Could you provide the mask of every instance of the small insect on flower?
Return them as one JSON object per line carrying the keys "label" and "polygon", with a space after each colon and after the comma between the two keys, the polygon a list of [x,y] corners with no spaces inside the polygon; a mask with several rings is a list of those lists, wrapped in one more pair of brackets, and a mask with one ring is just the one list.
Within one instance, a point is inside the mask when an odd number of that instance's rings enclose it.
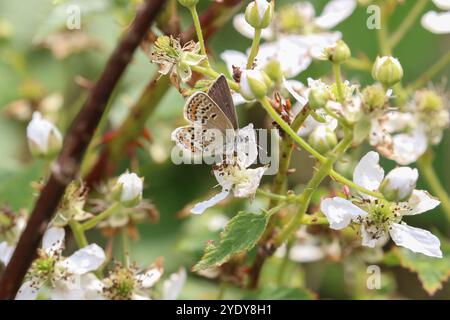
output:
{"label": "small insect on flower", "polygon": [[190,41],[183,46],[182,47],[179,41],[171,36],[159,36],[155,42],[153,51],[150,55],[150,61],[159,65],[159,74],[164,75],[170,74],[173,80],[181,80],[182,82],[186,82],[190,79],[192,74],[191,67],[200,64],[206,57],[200,54],[200,44]]}

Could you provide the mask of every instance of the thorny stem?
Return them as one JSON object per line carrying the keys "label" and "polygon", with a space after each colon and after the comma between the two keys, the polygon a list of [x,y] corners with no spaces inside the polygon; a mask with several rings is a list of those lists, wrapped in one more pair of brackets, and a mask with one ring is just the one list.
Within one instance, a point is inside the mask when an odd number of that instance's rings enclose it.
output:
{"label": "thorny stem", "polygon": [[77,176],[82,159],[105,110],[107,103],[111,96],[113,91],[131,60],[133,54],[141,42],[165,2],[161,0],[147,0],[138,12],[132,24],[109,59],[99,79],[90,92],[86,102],[76,118],[66,136],[64,144],[59,156],[53,167],[52,174],[39,195],[27,225],[21,236],[11,259],[4,271],[0,283],[0,299],[10,299],[14,298],[26,273],[29,268],[47,226],[64,194],[67,185]]}
{"label": "thorny stem", "polygon": [[111,206],[101,213],[82,224],[81,226],[84,231],[94,228],[99,223],[114,214],[118,212],[122,207],[121,203],[119,202],[115,202],[115,203],[111,205]]}
{"label": "thorny stem", "polygon": [[413,7],[408,13],[400,25],[396,30],[389,38],[389,43],[392,48],[396,46],[412,26],[418,17],[422,12],[428,1],[429,0],[417,0]]}
{"label": "thorny stem", "polygon": [[300,196],[301,199],[299,208],[296,214],[287,225],[274,240],[275,247],[278,247],[291,236],[294,231],[302,224],[304,216],[308,208],[312,196],[322,181],[329,175],[333,165],[351,144],[353,136],[351,132],[347,132],[345,137],[335,148],[330,154],[327,160],[321,165],[307,185],[305,189]]}
{"label": "thorny stem", "polygon": [[423,86],[430,80],[450,63],[450,51],[449,51],[438,60],[432,66],[426,70],[426,72],[411,84],[406,88],[410,91],[411,91],[415,90]]}
{"label": "thorny stem", "polygon": [[441,183],[433,167],[433,155],[432,150],[430,150],[418,160],[417,164],[421,173],[425,178],[426,181],[430,187],[432,191],[438,198],[441,202],[441,207],[447,216],[450,221],[450,197]]}
{"label": "thorny stem", "polygon": [[188,9],[190,10],[193,20],[193,21],[197,36],[200,46],[201,52],[206,58],[206,66],[210,66],[209,61],[206,51],[205,43],[203,37],[202,30],[198,14],[195,5],[194,5]]}
{"label": "thorny stem", "polygon": [[259,49],[259,45],[261,37],[262,29],[260,28],[256,28],[254,33],[254,37],[252,43],[251,50],[247,61],[246,68],[247,69],[251,69],[253,65]]}

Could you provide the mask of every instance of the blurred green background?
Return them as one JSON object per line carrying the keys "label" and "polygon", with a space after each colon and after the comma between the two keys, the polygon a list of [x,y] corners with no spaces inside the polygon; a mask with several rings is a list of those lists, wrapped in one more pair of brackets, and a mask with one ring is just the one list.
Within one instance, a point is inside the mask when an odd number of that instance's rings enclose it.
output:
{"label": "blurred green background", "polygon": [[[92,10],[82,11],[82,30],[95,40],[95,48],[57,60],[49,50],[35,45],[36,37],[44,37],[61,27],[61,14],[56,13],[51,0],[6,1],[0,0],[0,200],[15,209],[31,208],[36,194],[30,183],[42,178],[44,163],[33,161],[28,154],[25,132],[26,122],[14,120],[7,116],[6,108],[12,102],[34,94],[35,90],[46,94],[61,93],[64,97],[63,107],[59,113],[57,124],[64,132],[87,93],[73,81],[78,76],[95,81],[119,38],[122,28],[118,22],[132,12],[125,9],[127,1],[81,1]],[[171,148],[170,133],[179,123],[184,100],[175,89],[171,89],[148,122],[148,126],[154,138],[154,145],[139,150],[140,174],[144,176],[146,184],[145,197],[151,199],[160,211],[160,222],[155,225],[140,225],[141,239],[132,246],[132,258],[145,266],[160,256],[164,256],[166,271],[176,271],[181,264],[189,269],[201,255],[205,241],[217,237],[218,232],[204,231],[204,217],[177,218],[176,214],[189,203],[201,197],[216,184],[207,166],[173,165],[167,157]],[[439,57],[450,49],[450,37],[434,35],[423,29],[418,21],[394,51],[394,55],[400,59],[405,71],[405,83],[416,79]],[[322,298],[358,298],[383,296],[384,292],[362,293],[349,289],[343,280],[344,268],[338,263],[321,262],[303,266],[293,265],[290,270],[293,279],[297,277]],[[138,51],[115,93],[112,103],[111,124],[119,124],[134,101],[157,70],[143,51]],[[355,55],[362,52],[372,59],[377,55],[376,33],[366,28],[367,12],[360,6],[352,16],[337,27]],[[225,49],[245,50],[251,45],[250,39],[242,37],[229,23],[210,41],[210,49],[218,64],[223,65],[217,57]],[[416,275],[398,267],[389,270],[389,278],[395,274],[398,295],[413,298],[428,297],[418,281]],[[215,283],[190,274],[188,283],[182,293],[182,298],[214,298],[219,290]],[[450,139],[448,130],[442,142],[436,149],[435,167],[446,189],[450,190]],[[430,226],[448,235],[448,224],[443,214],[437,209],[432,212],[409,220],[415,226]],[[307,77],[320,77],[329,73],[331,67],[325,62],[315,62],[299,79],[305,81]],[[390,28],[394,29],[404,18],[415,1],[409,0],[399,6],[392,19]],[[263,112],[243,107],[239,110],[241,123],[252,121],[262,122]],[[369,74],[347,69],[343,72],[347,79],[360,81],[364,85],[372,82]],[[227,206],[216,209],[231,216],[248,205],[245,201],[235,201]],[[191,25],[186,9],[179,9],[185,27]],[[296,156],[293,166],[305,168],[304,157]],[[303,182],[308,173],[294,175],[291,182]],[[226,297],[241,297],[243,293],[228,289]],[[450,297],[449,284],[436,297]],[[327,1],[312,1],[318,13]],[[448,66],[436,80],[450,75]],[[211,2],[201,1],[199,12]],[[353,271],[355,278],[366,270]],[[121,165],[121,169],[128,168],[126,158]],[[257,199],[251,207],[263,206]],[[95,233],[91,238],[103,241]],[[426,10],[434,8],[431,1]],[[293,1],[279,1],[277,5]],[[386,162],[386,168],[394,165]]]}

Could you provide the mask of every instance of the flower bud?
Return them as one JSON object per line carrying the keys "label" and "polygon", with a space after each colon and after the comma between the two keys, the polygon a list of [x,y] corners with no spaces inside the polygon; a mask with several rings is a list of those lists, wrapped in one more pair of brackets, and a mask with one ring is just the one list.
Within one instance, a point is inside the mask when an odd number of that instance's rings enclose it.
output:
{"label": "flower bud", "polygon": [[272,81],[278,83],[282,80],[283,76],[283,71],[282,71],[280,62],[274,59],[271,59],[264,67],[264,71]]}
{"label": "flower bud", "polygon": [[389,173],[385,178],[380,186],[380,190],[387,200],[390,201],[400,202],[408,200],[416,186],[416,184],[418,177],[418,173],[417,169],[412,169],[408,167],[398,167],[389,172]]}
{"label": "flower bud", "polygon": [[388,98],[386,94],[386,90],[382,86],[378,85],[372,85],[366,87],[362,92],[362,102],[364,107],[366,111],[370,112],[382,109],[387,102]]}
{"label": "flower bud", "polygon": [[324,107],[330,98],[330,94],[326,87],[324,86],[313,86],[309,92],[308,99],[310,107],[314,109],[319,109]]}
{"label": "flower bud", "polygon": [[31,154],[36,157],[41,158],[51,158],[55,156],[60,150],[62,146],[62,136],[60,132],[53,123],[47,120],[43,119],[41,114],[38,112],[34,112],[31,120],[27,127],[27,135],[29,147]]}
{"label": "flower bud", "polygon": [[325,58],[330,61],[334,63],[342,63],[344,62],[351,57],[351,51],[350,49],[344,41],[340,40],[334,44],[326,48],[325,47],[324,54]]}
{"label": "flower bud", "polygon": [[262,98],[266,95],[267,91],[271,84],[271,80],[270,79],[265,72],[257,70],[244,70],[241,75],[240,84],[240,90],[241,94],[245,99],[249,101]]}
{"label": "flower bud", "polygon": [[335,133],[329,128],[324,125],[318,125],[313,131],[310,135],[308,139],[308,143],[316,150],[321,153],[325,153],[332,149],[337,143],[337,138]]}
{"label": "flower bud", "polygon": [[178,0],[179,3],[183,6],[188,8],[192,8],[193,7],[197,5],[195,4],[197,4],[199,0]]}
{"label": "flower bud", "polygon": [[383,84],[384,86],[391,87],[397,83],[402,79],[403,75],[403,70],[399,60],[390,56],[384,56],[382,57],[377,57],[372,70],[372,74],[373,78]]}
{"label": "flower bud", "polygon": [[143,179],[139,177],[134,173],[130,173],[126,172],[119,177],[117,182],[113,189],[113,194],[116,200],[120,202],[123,206],[128,207],[133,207],[137,205],[141,202],[142,198],[143,184]]}
{"label": "flower bud", "polygon": [[248,24],[250,24],[253,28],[258,29],[263,29],[268,27],[273,17],[273,7],[269,1],[265,0],[256,0],[249,3],[245,11],[245,18]]}

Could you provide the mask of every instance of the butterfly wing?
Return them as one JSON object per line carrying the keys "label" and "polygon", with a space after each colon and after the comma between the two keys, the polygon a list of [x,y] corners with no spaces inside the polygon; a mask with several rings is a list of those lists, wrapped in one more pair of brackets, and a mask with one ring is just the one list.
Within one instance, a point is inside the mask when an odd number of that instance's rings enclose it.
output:
{"label": "butterfly wing", "polygon": [[238,128],[238,121],[235,108],[229,86],[225,76],[222,74],[217,78],[211,86],[208,92],[208,96],[217,104],[227,117],[233,126],[236,131]]}
{"label": "butterfly wing", "polygon": [[187,101],[184,110],[184,115],[187,120],[191,122],[191,125],[175,129],[172,134],[172,140],[176,142],[180,147],[189,151],[195,155],[203,153],[212,153],[215,151],[222,150],[224,145],[227,133],[234,130],[233,126],[225,114],[213,100],[205,92],[195,92]]}

